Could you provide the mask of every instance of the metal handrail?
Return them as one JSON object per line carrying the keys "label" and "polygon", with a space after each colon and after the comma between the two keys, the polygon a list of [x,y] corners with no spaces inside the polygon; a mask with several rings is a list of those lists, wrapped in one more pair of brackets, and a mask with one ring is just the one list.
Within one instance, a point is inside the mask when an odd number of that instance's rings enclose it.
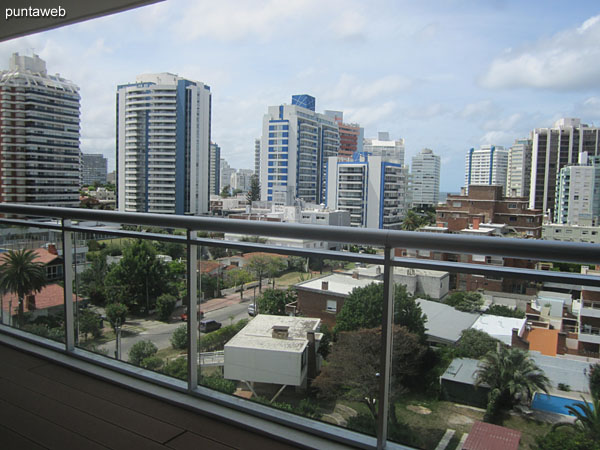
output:
{"label": "metal handrail", "polygon": [[34,217],[44,217],[64,219],[109,222],[219,232],[291,238],[308,238],[331,242],[352,243],[385,247],[430,250],[453,253],[467,253],[527,259],[545,260],[591,264],[600,264],[600,246],[595,244],[508,238],[386,230],[256,221],[198,216],[178,216],[174,215],[93,210],[72,208],[60,208],[2,203],[0,207],[0,213]]}

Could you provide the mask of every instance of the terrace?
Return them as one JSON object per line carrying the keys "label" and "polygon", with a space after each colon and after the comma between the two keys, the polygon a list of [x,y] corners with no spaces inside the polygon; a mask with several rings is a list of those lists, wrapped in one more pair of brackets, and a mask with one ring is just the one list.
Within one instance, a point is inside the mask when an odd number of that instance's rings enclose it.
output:
{"label": "terrace", "polygon": [[[27,235],[45,229],[60,233],[64,276],[64,298],[73,299],[73,286],[80,289],[80,281],[75,282],[74,243],[102,237],[115,240],[137,238],[150,241],[174,243],[185,248],[186,284],[191,298],[198,298],[198,263],[207,249],[221,248],[364,263],[382,265],[385,299],[381,318],[382,336],[378,399],[378,417],[387,419],[394,404],[390,398],[391,382],[394,369],[391,358],[394,284],[393,269],[399,267],[477,274],[599,287],[600,277],[595,276],[392,256],[395,248],[404,248],[529,259],[534,255],[541,260],[600,264],[600,253],[595,245],[487,237],[376,230],[211,218],[0,204],[2,240],[0,247],[28,242]],[[221,393],[203,385],[203,377],[210,368],[202,366],[199,348],[198,318],[193,310],[200,307],[192,301],[187,328],[187,359],[186,374],[183,380],[133,365],[86,345],[78,332],[80,314],[75,302],[64,301],[64,335],[53,340],[7,325],[6,317],[0,328],[0,342],[10,364],[3,367],[1,377],[15,380],[32,378],[30,383],[19,382],[23,397],[34,398],[46,393],[32,392],[41,381],[38,377],[48,377],[50,373],[64,373],[63,383],[75,388],[69,380],[74,377],[86,385],[85,394],[113,403],[114,396],[137,396],[141,405],[159,398],[152,408],[141,407],[137,412],[151,417],[141,429],[153,433],[152,419],[159,420],[174,411],[195,417],[194,421],[155,440],[157,444],[179,448],[188,448],[182,442],[197,442],[208,439],[236,448],[250,448],[254,445],[243,437],[250,433],[261,442],[269,442],[269,447],[284,446],[311,448],[407,448],[388,440],[388,420],[378,420],[376,436],[370,436],[244,399],[239,396]],[[202,231],[291,238],[306,238],[376,247],[381,250],[375,255],[326,250],[273,246],[261,243],[228,241],[217,238],[198,238],[197,233]],[[73,432],[89,440],[91,432],[86,428],[74,428],[70,416],[80,414],[74,407],[54,398],[52,407],[66,408],[59,424],[51,408],[44,419],[36,418],[36,432],[42,433],[45,427],[61,439]],[[11,418],[17,413],[26,415],[34,412],[34,407],[5,396],[2,400],[12,405],[1,426],[17,440],[28,434]],[[101,225],[109,223],[186,230],[184,235],[149,233]],[[146,439],[146,433],[119,423],[123,433],[141,434]],[[6,218],[10,217],[34,217],[52,220],[47,221]],[[117,402],[112,408],[129,410],[130,406]],[[202,420],[219,423],[219,427],[201,424]],[[97,414],[92,403],[86,414]],[[290,395],[307,395],[298,391]],[[55,392],[55,385],[47,392]]]}

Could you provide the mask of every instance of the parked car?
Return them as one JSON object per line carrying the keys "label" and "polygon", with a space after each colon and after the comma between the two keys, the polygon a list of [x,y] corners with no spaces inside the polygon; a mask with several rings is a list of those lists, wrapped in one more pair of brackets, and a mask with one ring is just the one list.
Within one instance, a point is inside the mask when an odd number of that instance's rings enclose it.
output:
{"label": "parked car", "polygon": [[221,323],[211,319],[207,319],[209,320],[202,320],[199,324],[199,331],[203,333],[208,333],[220,329],[222,325]]}
{"label": "parked car", "polygon": [[248,307],[248,313],[250,316],[254,316],[258,313],[256,311],[255,304],[254,303],[250,303]]}
{"label": "parked car", "polygon": [[[188,319],[188,312],[190,312],[186,309],[184,313],[182,313],[180,317],[181,319],[181,321],[187,321]],[[204,318],[204,312],[200,310],[198,312],[198,320],[200,320]]]}

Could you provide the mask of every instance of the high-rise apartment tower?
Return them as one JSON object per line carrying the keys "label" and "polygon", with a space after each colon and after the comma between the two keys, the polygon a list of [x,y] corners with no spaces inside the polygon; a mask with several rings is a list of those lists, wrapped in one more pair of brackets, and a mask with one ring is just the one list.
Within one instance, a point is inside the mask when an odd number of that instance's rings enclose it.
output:
{"label": "high-rise apartment tower", "polygon": [[439,201],[440,171],[441,165],[441,160],[440,156],[434,154],[432,150],[426,148],[412,158],[411,176],[412,194],[412,204],[416,206],[436,206]]}
{"label": "high-rise apartment tower", "polygon": [[48,206],[77,207],[79,203],[80,165],[80,101],[79,88],[73,83],[57,75],[48,75],[46,68],[46,63],[36,55],[29,57],[15,53],[10,57],[9,69],[0,72],[0,202],[27,203]]}
{"label": "high-rise apartment tower", "polygon": [[117,174],[118,210],[127,211],[196,215],[209,212],[209,162],[211,99],[210,88],[202,83],[185,79],[169,73],[139,75],[134,83],[119,86],[117,92]]}

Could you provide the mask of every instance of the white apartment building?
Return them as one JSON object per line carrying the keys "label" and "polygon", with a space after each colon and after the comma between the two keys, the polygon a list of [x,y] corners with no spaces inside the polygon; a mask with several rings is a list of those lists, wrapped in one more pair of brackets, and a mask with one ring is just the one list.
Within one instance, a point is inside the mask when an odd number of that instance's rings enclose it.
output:
{"label": "white apartment building", "polygon": [[264,118],[261,142],[260,167],[261,201],[275,201],[278,193],[288,193],[290,188],[295,197],[313,203],[323,203],[325,198],[325,184],[327,157],[337,156],[340,144],[338,124],[331,117],[315,112],[315,98],[308,95],[293,95],[291,105],[270,106]]}
{"label": "white apartment building", "polygon": [[[599,128],[581,124],[580,119],[574,118],[564,118],[559,120],[551,128],[540,128],[533,130],[531,134],[532,144],[532,159],[529,204],[530,208],[541,209],[545,212],[554,208],[557,176],[561,168],[567,165],[576,164],[579,160],[579,155],[585,151],[590,156],[600,155],[600,137]],[[553,216],[552,212],[549,216]]]}
{"label": "white apartment building", "polygon": [[329,157],[327,181],[327,205],[332,209],[350,211],[350,226],[373,228],[390,229],[398,228],[403,217],[405,193],[401,191],[406,188],[407,171],[400,163],[387,161],[382,157],[365,154],[357,154],[354,161],[344,161],[336,157]]}
{"label": "white apartment building", "polygon": [[594,226],[590,222],[579,225],[561,224],[554,224],[550,223],[542,225],[542,240],[549,240],[571,242],[579,242],[600,244],[600,227]]}
{"label": "white apartment building", "polygon": [[394,161],[404,165],[405,147],[404,139],[391,140],[388,132],[378,132],[378,138],[365,138],[363,144],[363,151],[374,156],[380,156],[389,161]]}
{"label": "white apartment building", "polygon": [[255,173],[259,178],[260,181],[260,158],[261,146],[261,142],[260,138],[256,138],[255,140],[254,167],[254,171]]}
{"label": "white apartment building", "polygon": [[58,75],[48,75],[45,62],[38,55],[24,56],[14,53],[10,58],[9,69],[0,71],[0,150],[0,202],[25,203],[48,206],[69,207],[79,207],[80,163],[80,102],[79,87]]}
{"label": "white apartment building", "polygon": [[412,196],[411,202],[414,206],[421,205],[425,205],[436,206],[439,202],[439,192],[440,180],[441,160],[440,156],[434,154],[432,150],[426,148],[412,158],[411,176]]}
{"label": "white apartment building", "polygon": [[239,169],[233,173],[230,178],[230,185],[232,189],[239,189],[244,192],[249,191],[251,183],[251,178],[254,174],[254,171],[251,169]]}
{"label": "white apartment building", "polygon": [[600,215],[600,156],[589,158],[585,151],[580,156],[580,164],[567,166],[560,169],[557,179],[556,196],[554,211],[554,223],[577,225],[597,222]]}
{"label": "white apartment building", "polygon": [[508,151],[501,146],[488,145],[484,145],[479,149],[471,148],[467,153],[466,157],[465,172],[465,192],[468,194],[469,185],[502,185],[504,194],[506,191],[506,184],[508,164]]}
{"label": "white apartment building", "polygon": [[201,82],[191,81],[169,73],[139,75],[134,83],[119,86],[117,90],[117,173],[118,209],[123,211],[194,215],[207,213],[209,209],[209,160],[211,97],[210,88]]}
{"label": "white apartment building", "polygon": [[231,176],[235,173],[236,169],[231,167],[227,161],[223,157],[220,160],[220,190],[222,190],[228,186],[231,188]]}
{"label": "white apartment building", "polygon": [[530,190],[531,174],[532,144],[531,139],[517,139],[509,149],[508,154],[508,166],[506,190],[505,195],[508,197],[529,197]]}

